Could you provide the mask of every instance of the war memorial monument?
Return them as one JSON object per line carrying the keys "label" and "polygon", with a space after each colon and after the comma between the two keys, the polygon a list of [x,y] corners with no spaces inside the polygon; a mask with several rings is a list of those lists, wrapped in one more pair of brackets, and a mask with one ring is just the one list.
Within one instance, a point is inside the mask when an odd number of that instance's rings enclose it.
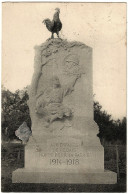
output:
{"label": "war memorial monument", "polygon": [[48,40],[40,45],[35,47],[34,72],[29,92],[29,99],[28,103],[29,107],[32,124],[32,134],[25,148],[25,156],[24,167],[13,172],[12,179],[12,183],[58,183],[81,184],[115,184],[117,181],[117,175],[113,172],[104,170],[104,149],[100,142],[99,138],[97,136],[99,129],[93,118],[93,57],[92,48],[80,42],[71,42],[57,38],[53,39],[53,32],[52,37]]}

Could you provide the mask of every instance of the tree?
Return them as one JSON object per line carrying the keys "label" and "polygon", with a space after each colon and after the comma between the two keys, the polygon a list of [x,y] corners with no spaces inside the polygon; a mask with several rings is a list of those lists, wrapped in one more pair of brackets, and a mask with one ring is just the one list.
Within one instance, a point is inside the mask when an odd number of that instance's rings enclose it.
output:
{"label": "tree", "polygon": [[2,134],[4,139],[12,139],[16,138],[15,134],[15,130],[17,130],[20,125],[25,121],[30,128],[31,126],[31,121],[29,113],[29,109],[27,103],[28,98],[28,94],[27,87],[22,90],[18,90],[14,93],[10,92],[9,90],[3,89],[2,92]]}
{"label": "tree", "polygon": [[107,112],[106,111],[102,111],[102,106],[98,103],[100,102],[94,102],[94,119],[97,124],[98,124],[99,128],[99,132],[98,136],[101,140],[102,141],[103,139],[112,143],[114,143],[118,140],[119,140],[123,143],[126,143],[126,119],[124,116],[124,118],[121,122],[119,119],[115,121],[116,120],[111,119],[111,115],[107,114]]}
{"label": "tree", "polygon": [[126,123],[126,118],[125,116],[122,120],[122,121],[119,122],[118,127],[118,139],[122,140],[122,143],[126,143],[126,125],[127,121]]}

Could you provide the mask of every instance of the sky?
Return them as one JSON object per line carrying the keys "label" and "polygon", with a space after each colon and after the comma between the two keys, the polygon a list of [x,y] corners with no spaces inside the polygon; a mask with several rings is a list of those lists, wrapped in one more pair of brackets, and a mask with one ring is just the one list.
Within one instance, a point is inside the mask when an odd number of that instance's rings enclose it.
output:
{"label": "sky", "polygon": [[63,24],[63,27],[60,33],[60,37],[69,41],[79,41],[93,48],[93,94],[95,94],[94,100],[99,101],[103,108],[109,114],[111,114],[113,119],[122,119],[122,117],[126,116],[126,3],[3,3],[2,10],[2,84],[8,89],[13,92],[18,89],[23,89],[25,86],[30,85],[33,72],[34,58],[34,46],[39,45],[47,40],[51,35],[50,33],[42,23],[43,19],[48,18],[52,19],[56,7],[60,8],[60,18]]}

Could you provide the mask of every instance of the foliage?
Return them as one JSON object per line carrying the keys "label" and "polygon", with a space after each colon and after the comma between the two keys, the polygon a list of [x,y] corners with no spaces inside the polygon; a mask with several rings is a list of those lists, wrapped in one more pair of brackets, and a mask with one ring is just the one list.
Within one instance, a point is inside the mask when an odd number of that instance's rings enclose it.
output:
{"label": "foliage", "polygon": [[101,140],[105,139],[106,141],[114,143],[120,140],[122,144],[123,142],[125,145],[126,141],[126,117],[123,118],[121,122],[119,119],[117,120],[116,121],[111,119],[111,115],[107,114],[107,112],[106,111],[102,111],[102,106],[98,103],[100,102],[94,102],[94,119],[97,124],[98,124],[99,128],[99,133],[98,135]]}
{"label": "foliage", "polygon": [[10,92],[9,90],[3,89],[2,92],[2,134],[4,139],[12,139],[16,138],[15,133],[15,132],[24,121],[26,121],[27,124],[30,128],[31,126],[31,122],[29,114],[29,109],[27,103],[28,98],[28,94],[27,87],[23,89],[25,90],[20,91],[20,90],[15,91],[15,93]]}
{"label": "foliage", "polygon": [[[14,92],[15,93],[9,91],[4,88],[2,88],[2,135],[5,140],[12,139],[16,138],[15,133],[15,132],[24,121],[26,122],[29,128],[31,128],[31,121],[29,113],[29,109],[27,104],[28,98],[28,87],[27,87],[22,90],[18,90]],[[115,121],[111,119],[111,115],[107,114],[107,112],[102,110],[102,106],[98,102],[94,102],[94,119],[97,124],[98,124],[99,128],[99,133],[98,135],[102,142],[102,140],[104,140],[110,142],[122,141],[122,143],[126,143],[126,120],[125,116],[121,122],[119,119]]]}

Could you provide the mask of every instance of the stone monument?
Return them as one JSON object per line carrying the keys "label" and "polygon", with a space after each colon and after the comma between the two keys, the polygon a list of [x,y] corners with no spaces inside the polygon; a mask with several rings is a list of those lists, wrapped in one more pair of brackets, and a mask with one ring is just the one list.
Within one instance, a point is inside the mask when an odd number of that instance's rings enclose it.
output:
{"label": "stone monument", "polygon": [[97,135],[99,130],[97,125],[94,121],[93,114],[93,95],[92,60],[92,49],[84,44],[79,42],[68,42],[67,40],[55,39],[51,39],[36,47],[35,48],[34,72],[29,93],[29,102],[28,102],[32,124],[32,134],[25,148],[25,164],[24,169],[19,169],[13,172],[12,179],[13,183],[67,183],[74,184],[72,183],[103,184],[112,184],[116,183],[117,179],[116,173],[104,170],[104,150]]}

